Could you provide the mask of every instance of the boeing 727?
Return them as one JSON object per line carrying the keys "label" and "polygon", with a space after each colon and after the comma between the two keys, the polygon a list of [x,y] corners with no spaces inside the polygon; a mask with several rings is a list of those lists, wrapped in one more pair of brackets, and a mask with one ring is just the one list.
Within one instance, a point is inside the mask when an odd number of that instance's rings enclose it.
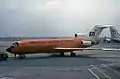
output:
{"label": "boeing 727", "polygon": [[6,51],[11,53],[15,55],[15,59],[17,54],[18,55],[19,55],[20,58],[25,58],[25,54],[29,54],[42,53],[59,53],[60,56],[64,56],[65,51],[66,52],[70,52],[70,56],[74,56],[77,54],[73,52],[77,50],[97,50],[100,48],[86,48],[94,45],[97,45],[99,42],[99,36],[103,29],[108,28],[104,26],[105,27],[98,26],[96,25],[90,32],[89,30],[88,37],[78,37],[76,36],[78,35],[74,35],[77,37],[68,38],[63,38],[47,39],[31,39],[18,41],[14,43],[8,48],[7,47]]}

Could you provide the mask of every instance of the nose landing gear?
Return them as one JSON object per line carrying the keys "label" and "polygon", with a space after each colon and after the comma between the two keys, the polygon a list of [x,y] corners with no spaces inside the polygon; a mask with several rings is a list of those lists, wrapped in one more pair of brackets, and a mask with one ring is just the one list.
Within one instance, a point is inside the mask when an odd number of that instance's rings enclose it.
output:
{"label": "nose landing gear", "polygon": [[26,58],[25,54],[20,54],[19,53],[18,58],[15,53],[14,61],[16,58],[21,59],[22,59]]}

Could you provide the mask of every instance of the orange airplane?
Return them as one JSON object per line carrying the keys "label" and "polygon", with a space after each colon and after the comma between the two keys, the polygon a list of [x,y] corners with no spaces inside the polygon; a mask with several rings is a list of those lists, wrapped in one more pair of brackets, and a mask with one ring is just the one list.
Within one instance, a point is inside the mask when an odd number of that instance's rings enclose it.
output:
{"label": "orange airplane", "polygon": [[103,29],[108,28],[106,27],[100,27],[96,25],[88,34],[88,36],[84,37],[76,37],[79,35],[75,34],[75,37],[71,38],[61,38],[45,39],[33,39],[23,40],[13,43],[11,47],[10,45],[10,47],[6,49],[6,51],[11,53],[15,55],[15,59],[17,54],[18,56],[19,54],[19,58],[25,58],[25,54],[29,54],[42,53],[59,53],[60,56],[64,56],[65,51],[66,52],[70,52],[70,56],[74,56],[76,55],[73,51],[79,50],[83,51],[81,50],[98,50],[98,48],[86,48],[94,45],[95,45],[99,43],[98,38]]}

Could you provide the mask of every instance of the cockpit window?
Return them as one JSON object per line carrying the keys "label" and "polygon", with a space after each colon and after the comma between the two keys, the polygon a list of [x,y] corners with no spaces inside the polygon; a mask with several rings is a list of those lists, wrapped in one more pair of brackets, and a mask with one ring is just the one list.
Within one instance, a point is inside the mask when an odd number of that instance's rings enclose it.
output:
{"label": "cockpit window", "polygon": [[20,43],[16,42],[12,44],[11,48],[17,47],[19,44]]}

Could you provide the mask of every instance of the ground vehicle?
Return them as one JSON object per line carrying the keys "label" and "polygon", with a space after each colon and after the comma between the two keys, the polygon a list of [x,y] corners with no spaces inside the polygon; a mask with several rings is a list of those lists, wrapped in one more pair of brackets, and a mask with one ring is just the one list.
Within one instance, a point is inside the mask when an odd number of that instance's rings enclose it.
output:
{"label": "ground vehicle", "polygon": [[4,52],[0,52],[0,60],[7,60],[8,56],[8,54]]}

